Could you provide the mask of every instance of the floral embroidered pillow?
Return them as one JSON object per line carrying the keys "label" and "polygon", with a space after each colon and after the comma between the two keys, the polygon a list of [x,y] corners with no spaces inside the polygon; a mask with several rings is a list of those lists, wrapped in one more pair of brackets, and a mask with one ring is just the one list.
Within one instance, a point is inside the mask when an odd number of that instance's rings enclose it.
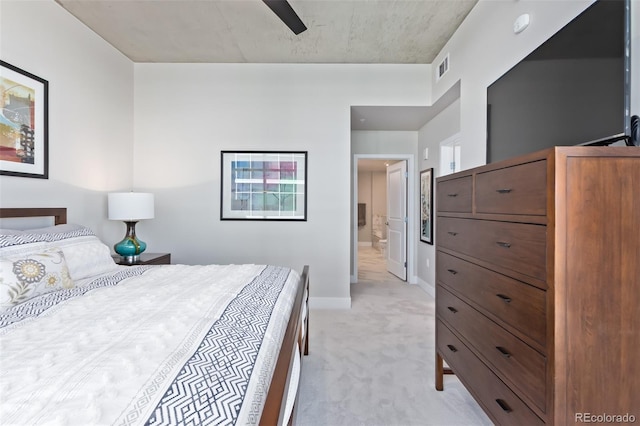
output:
{"label": "floral embroidered pillow", "polygon": [[7,257],[19,256],[27,253],[40,252],[50,248],[62,250],[71,276],[72,280],[77,281],[119,269],[110,253],[110,248],[100,241],[91,229],[81,225],[71,224],[63,224],[50,227],[23,231],[10,231],[0,230],[0,257]]}
{"label": "floral embroidered pillow", "polygon": [[39,295],[62,289],[66,289],[74,287],[62,250],[52,248],[36,253],[32,253],[19,256],[0,259],[0,311],[3,311]]}

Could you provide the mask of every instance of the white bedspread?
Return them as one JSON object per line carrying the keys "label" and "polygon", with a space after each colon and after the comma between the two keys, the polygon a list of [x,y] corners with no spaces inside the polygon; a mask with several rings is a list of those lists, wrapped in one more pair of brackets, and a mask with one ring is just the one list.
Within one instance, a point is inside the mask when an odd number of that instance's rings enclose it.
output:
{"label": "white bedspread", "polygon": [[[202,266],[168,265],[151,268],[140,276],[125,279],[120,284],[96,289],[62,302],[33,317],[18,321],[0,329],[0,425],[93,425],[176,424],[182,422],[196,424],[253,424],[258,422],[294,298],[298,273],[286,269],[286,283],[279,297],[273,295],[273,313],[267,310],[269,294],[253,296],[247,293],[249,285],[268,268],[260,265]],[[264,321],[264,340],[256,340],[260,321]],[[232,346],[235,338],[247,346],[242,349]],[[218,335],[214,346],[209,339],[214,329]],[[244,305],[253,306],[250,313],[239,310]],[[263,291],[269,292],[269,285],[264,285]]]}

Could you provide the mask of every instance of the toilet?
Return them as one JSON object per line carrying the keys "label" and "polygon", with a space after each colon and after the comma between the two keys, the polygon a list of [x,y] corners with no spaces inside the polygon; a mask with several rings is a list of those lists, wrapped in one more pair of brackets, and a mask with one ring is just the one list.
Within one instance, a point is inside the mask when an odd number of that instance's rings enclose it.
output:
{"label": "toilet", "polygon": [[379,239],[377,245],[378,243],[378,248],[382,254],[386,257],[386,251],[387,239]]}
{"label": "toilet", "polygon": [[386,247],[387,243],[386,232],[386,216],[378,215],[374,215],[373,220],[372,232],[372,236],[373,246],[376,248],[386,256]]}

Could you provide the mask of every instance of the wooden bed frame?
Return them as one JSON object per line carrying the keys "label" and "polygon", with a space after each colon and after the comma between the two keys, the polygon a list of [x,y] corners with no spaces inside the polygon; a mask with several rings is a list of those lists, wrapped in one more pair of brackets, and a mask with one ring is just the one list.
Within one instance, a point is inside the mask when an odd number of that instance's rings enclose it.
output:
{"label": "wooden bed frame", "polygon": [[[260,420],[260,425],[270,426],[275,425],[290,425],[294,423],[298,396],[297,389],[292,413],[289,419],[285,418],[286,403],[295,357],[295,351],[299,350],[300,359],[304,355],[308,355],[308,342],[309,312],[308,308],[309,292],[309,266],[305,265],[301,274],[291,314],[280,350],[274,372]],[[55,225],[67,223],[67,213],[66,208],[0,208],[0,218],[53,217]],[[303,321],[302,315],[305,309],[307,314]]]}

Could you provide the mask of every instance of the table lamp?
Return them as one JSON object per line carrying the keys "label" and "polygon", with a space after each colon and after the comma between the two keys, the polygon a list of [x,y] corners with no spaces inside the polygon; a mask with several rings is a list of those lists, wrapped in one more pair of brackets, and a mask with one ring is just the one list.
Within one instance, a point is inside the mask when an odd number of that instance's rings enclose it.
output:
{"label": "table lamp", "polygon": [[108,193],[108,218],[111,220],[123,220],[127,226],[126,234],[123,240],[114,245],[115,252],[124,258],[128,263],[134,263],[139,260],[139,256],[146,248],[146,243],[138,239],[136,235],[135,228],[136,223],[140,220],[154,218],[154,195],[150,193],[146,193],[126,192],[127,193]]}

